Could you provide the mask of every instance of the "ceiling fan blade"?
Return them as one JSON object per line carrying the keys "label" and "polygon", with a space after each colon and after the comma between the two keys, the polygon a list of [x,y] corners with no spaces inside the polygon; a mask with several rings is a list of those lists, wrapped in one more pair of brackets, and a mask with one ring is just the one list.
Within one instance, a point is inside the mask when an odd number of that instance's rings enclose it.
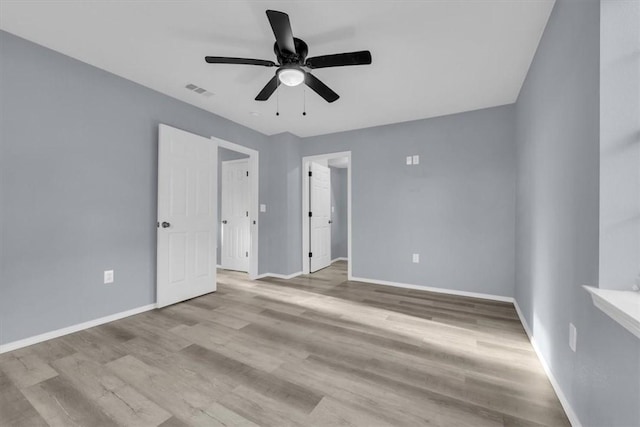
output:
{"label": "ceiling fan blade", "polygon": [[277,76],[274,76],[265,86],[255,98],[256,101],[264,101],[268,100],[278,87],[279,85],[279,81]]}
{"label": "ceiling fan blade", "polygon": [[232,64],[256,65],[270,67],[276,66],[276,64],[272,61],[256,59],[238,58],[228,57],[210,56],[206,56],[205,59],[206,63]]}
{"label": "ceiling fan blade", "polygon": [[266,13],[276,39],[276,42],[281,52],[285,53],[294,54],[296,53],[293,35],[292,32],[289,17],[286,13],[272,10],[267,10]]}
{"label": "ceiling fan blade", "polygon": [[305,84],[313,90],[328,102],[331,103],[339,99],[339,95],[310,73],[305,73]]}
{"label": "ceiling fan blade", "polygon": [[306,66],[312,69],[343,66],[360,65],[366,65],[371,64],[372,60],[371,53],[368,51],[359,51],[355,52],[319,56],[306,59]]}

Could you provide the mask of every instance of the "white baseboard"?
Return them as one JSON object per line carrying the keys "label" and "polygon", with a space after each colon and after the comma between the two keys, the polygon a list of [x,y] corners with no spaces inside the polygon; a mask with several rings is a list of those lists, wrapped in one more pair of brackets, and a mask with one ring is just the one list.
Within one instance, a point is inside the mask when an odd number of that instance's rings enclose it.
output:
{"label": "white baseboard", "polygon": [[432,287],[394,282],[381,280],[356,277],[352,277],[348,280],[381,285],[402,288],[419,290],[438,293],[477,298],[505,302],[513,302],[514,298],[510,297],[496,295],[463,291]]}
{"label": "white baseboard", "polygon": [[332,260],[331,259],[331,264],[332,264],[338,261],[348,261],[348,258],[346,257],[340,257],[336,258]]}
{"label": "white baseboard", "polygon": [[256,280],[267,277],[271,277],[281,279],[288,280],[296,277],[304,273],[300,271],[295,273],[287,275],[280,274],[274,273],[265,273],[261,274],[256,277]]}
{"label": "white baseboard", "polygon": [[156,308],[156,303],[151,304],[103,317],[74,325],[45,333],[16,341],[0,345],[0,354],[19,349],[45,341],[56,338],[93,327],[127,317],[145,312]]}
{"label": "white baseboard", "polygon": [[583,427],[577,415],[573,409],[548,365],[537,345],[532,332],[515,298],[513,302],[517,313],[535,352],[561,404],[570,422],[573,427]]}

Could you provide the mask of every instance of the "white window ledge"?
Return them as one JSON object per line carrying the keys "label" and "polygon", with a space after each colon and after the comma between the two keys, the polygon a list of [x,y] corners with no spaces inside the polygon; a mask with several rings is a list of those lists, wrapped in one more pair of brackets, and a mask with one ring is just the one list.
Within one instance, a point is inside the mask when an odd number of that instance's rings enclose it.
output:
{"label": "white window ledge", "polygon": [[603,289],[587,286],[583,287],[591,294],[594,305],[628,330],[637,337],[640,338],[640,292],[616,290]]}

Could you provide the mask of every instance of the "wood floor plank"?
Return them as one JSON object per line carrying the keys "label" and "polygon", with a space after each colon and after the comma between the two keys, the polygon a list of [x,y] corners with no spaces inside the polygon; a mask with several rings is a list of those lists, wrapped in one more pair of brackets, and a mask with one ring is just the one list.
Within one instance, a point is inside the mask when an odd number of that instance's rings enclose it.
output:
{"label": "wood floor plank", "polygon": [[117,426],[117,423],[104,413],[100,408],[78,389],[74,388],[71,382],[60,376],[58,376],[22,390],[31,403],[45,419],[49,425],[65,427],[70,426]]}
{"label": "wood floor plank", "polygon": [[30,427],[47,426],[46,422],[16,386],[15,386],[4,372],[0,371],[0,425],[7,427],[20,427],[18,426]]}
{"label": "wood floor plank", "polygon": [[35,353],[30,354],[9,354],[3,357],[0,361],[0,369],[20,388],[25,388],[54,377],[59,374]]}
{"label": "wood floor plank", "polygon": [[62,374],[83,394],[95,402],[104,412],[121,425],[150,426],[156,426],[171,417],[170,413],[164,410],[141,394],[100,364],[91,360],[86,356],[78,353],[53,362],[56,370]]}
{"label": "wood floor plank", "polygon": [[258,425],[219,403],[215,402],[213,404],[206,408],[199,414],[190,420],[188,424],[215,427],[235,426],[240,427],[258,427]]}
{"label": "wood floor plank", "polygon": [[154,343],[141,337],[123,344],[123,348],[131,355],[151,367],[160,370],[170,378],[174,377],[179,379],[180,383],[188,384],[193,391],[209,397],[213,401],[229,393],[237,384],[227,381],[217,376],[217,372],[210,367],[201,365],[187,357],[181,352],[168,352]]}
{"label": "wood floor plank", "polygon": [[308,421],[309,425],[314,426],[363,426],[392,427],[395,425],[375,416],[365,409],[353,404],[349,405],[332,398],[325,397],[314,409],[310,415]]}
{"label": "wood floor plank", "polygon": [[94,330],[85,330],[58,338],[77,351],[83,353],[93,360],[101,363],[105,363],[127,355],[118,349],[117,345],[118,341],[109,341],[106,335],[95,333],[100,328],[91,328]]}
{"label": "wood floor plank", "polygon": [[123,380],[129,382],[141,393],[164,409],[170,412],[182,421],[191,419],[214,401],[216,396],[211,396],[201,393],[182,378],[172,376],[157,368],[147,365],[132,356],[128,355],[108,363],[106,366]]}
{"label": "wood floor plank", "polygon": [[569,426],[569,422],[511,303],[346,281],[347,263],[338,261],[328,268],[289,280],[269,278],[250,282],[244,273],[219,270],[217,292],[165,308],[146,312],[0,356],[0,424],[12,426],[153,426],[174,427],[197,426],[412,426]]}
{"label": "wood floor plank", "polygon": [[182,351],[193,359],[218,371],[218,375],[226,377],[244,388],[250,389],[276,400],[282,405],[308,414],[319,402],[324,397],[313,389],[298,385],[278,376],[251,366],[219,352],[204,348],[197,345],[193,345]]}
{"label": "wood floor plank", "polygon": [[256,424],[263,426],[283,427],[292,426],[304,426],[307,419],[306,415],[282,406],[277,401],[244,386],[240,386],[230,394],[224,397],[221,402],[224,406],[230,409]]}
{"label": "wood floor plank", "polygon": [[38,356],[43,361],[50,364],[51,362],[63,357],[69,356],[77,351],[60,340],[54,340],[45,341],[16,351],[12,354],[20,356],[34,354]]}

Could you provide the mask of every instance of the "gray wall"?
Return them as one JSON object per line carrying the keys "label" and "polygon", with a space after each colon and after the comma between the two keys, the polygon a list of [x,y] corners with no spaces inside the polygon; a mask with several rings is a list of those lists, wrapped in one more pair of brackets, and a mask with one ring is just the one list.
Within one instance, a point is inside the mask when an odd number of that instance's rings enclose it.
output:
{"label": "gray wall", "polygon": [[[516,106],[518,152],[517,157],[518,182],[517,193],[516,299],[533,333],[539,348],[579,418],[585,426],[640,426],[640,345],[635,337],[594,307],[582,284],[598,284],[599,142],[599,28],[600,2],[596,0],[557,0]],[[573,354],[568,345],[569,322],[573,322],[578,330],[577,352]]]}
{"label": "gray wall", "polygon": [[218,192],[217,196],[218,220],[217,249],[217,265],[221,265],[221,247],[222,225],[221,221],[223,220],[221,212],[222,202],[222,162],[226,161],[243,159],[249,157],[247,154],[241,153],[220,147],[218,149]]}
{"label": "gray wall", "polygon": [[288,274],[298,273],[302,270],[301,258],[302,242],[302,206],[301,202],[302,184],[300,148],[300,138],[290,133],[284,133],[269,137],[272,157],[270,173],[270,182],[275,182],[279,184],[270,189],[272,203],[264,214],[263,225],[268,228],[268,248],[270,264],[273,273]]}
{"label": "gray wall", "polygon": [[[389,281],[512,297],[514,288],[515,176],[515,118],[513,105],[436,118],[308,138],[302,142],[302,156],[352,150],[352,269],[354,276]],[[405,166],[405,156],[420,154],[420,165]],[[420,253],[420,264],[412,264],[412,253]]]}
{"label": "gray wall", "polygon": [[640,274],[640,1],[603,0],[601,4],[600,39],[601,52],[600,57],[600,121],[601,125],[600,132],[600,250],[599,287],[628,290]]}
{"label": "gray wall", "polygon": [[[271,139],[259,133],[116,76],[4,32],[0,33],[0,233],[0,343],[5,343],[152,303],[155,299],[156,247],[157,137],[158,124],[163,123],[205,136],[216,136],[260,151],[260,201],[271,206],[272,191],[287,184],[286,177],[275,176],[271,183]],[[278,254],[270,253],[270,244],[286,238],[269,234],[268,229],[260,227],[260,273],[271,271],[270,256],[276,263]],[[115,269],[115,284],[101,284],[104,269]]]}
{"label": "gray wall", "polygon": [[344,258],[348,257],[348,169],[331,167],[331,204],[333,208],[331,230],[331,259]]}

